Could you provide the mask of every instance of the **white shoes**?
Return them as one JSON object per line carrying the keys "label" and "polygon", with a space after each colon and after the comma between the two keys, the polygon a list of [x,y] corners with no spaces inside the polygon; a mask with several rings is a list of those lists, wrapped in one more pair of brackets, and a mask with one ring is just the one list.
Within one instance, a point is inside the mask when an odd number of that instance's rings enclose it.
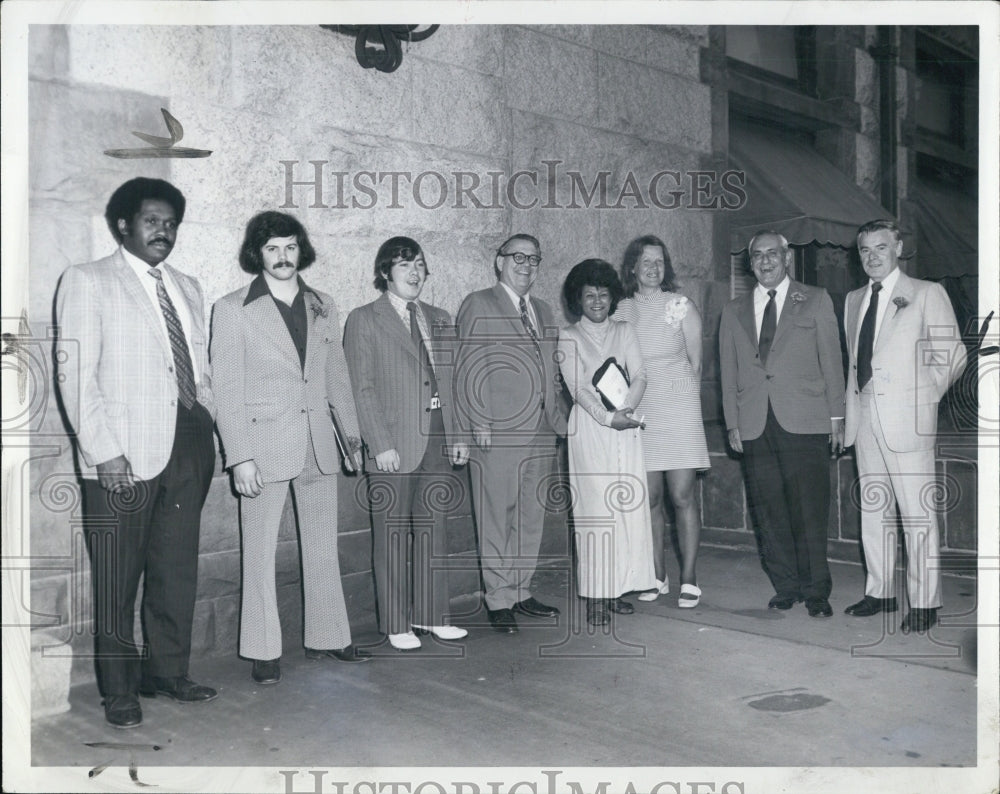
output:
{"label": "white shoes", "polygon": [[459,627],[450,625],[436,626],[425,626],[413,625],[413,629],[420,633],[430,633],[443,640],[456,640],[464,638],[468,635],[468,631]]}
{"label": "white shoes", "polygon": [[421,646],[421,642],[417,636],[411,631],[405,633],[389,634],[388,638],[392,647],[400,651],[418,650]]}
{"label": "white shoes", "polygon": [[659,595],[664,595],[669,593],[669,581],[666,577],[664,581],[656,580],[656,589],[642,593],[638,597],[638,601],[648,602],[655,601]]}
{"label": "white shoes", "polygon": [[680,593],[678,597],[678,607],[683,608],[693,608],[699,605],[702,592],[698,586],[691,584],[681,584]]}

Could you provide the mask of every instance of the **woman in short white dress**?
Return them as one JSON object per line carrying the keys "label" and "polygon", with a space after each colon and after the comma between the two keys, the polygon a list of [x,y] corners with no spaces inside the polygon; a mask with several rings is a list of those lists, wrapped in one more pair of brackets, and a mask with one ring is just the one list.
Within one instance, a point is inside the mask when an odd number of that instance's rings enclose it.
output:
{"label": "woman in short white dress", "polygon": [[701,524],[696,495],[696,473],[710,467],[702,417],[700,395],[702,355],[702,326],[700,314],[692,302],[676,290],[670,256],[663,241],[651,234],[633,240],[626,249],[620,272],[625,296],[614,319],[628,322],[636,332],[647,370],[647,389],[638,410],[646,419],[643,441],[653,532],[653,545],[657,588],[638,597],[648,602],[669,591],[664,549],[664,490],[668,492],[674,508],[681,556],[681,583],[678,606],[686,608],[697,607],[702,593],[697,585],[696,566]]}

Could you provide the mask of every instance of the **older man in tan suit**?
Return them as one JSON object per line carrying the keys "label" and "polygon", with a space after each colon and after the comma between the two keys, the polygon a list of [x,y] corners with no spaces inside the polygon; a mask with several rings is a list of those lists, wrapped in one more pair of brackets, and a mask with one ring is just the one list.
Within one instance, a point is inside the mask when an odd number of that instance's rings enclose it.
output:
{"label": "older man in tan suit", "polygon": [[758,283],[752,292],[729,303],[723,310],[719,336],[724,415],[731,448],[744,456],[750,504],[760,532],[763,564],[776,592],[768,607],[785,611],[804,599],[810,617],[831,617],[829,600],[832,584],[827,558],[827,535],[829,504],[829,462],[827,444],[836,455],[842,450],[844,422],[844,379],[838,327],[831,299],[824,289],[796,282],[787,275],[793,255],[784,237],[772,231],[755,234],[748,247],[751,266]]}
{"label": "older man in tan suit", "polygon": [[331,413],[338,419],[346,435],[360,448],[357,418],[341,342],[337,311],[331,296],[307,286],[298,273],[313,263],[315,254],[304,228],[293,216],[272,211],[261,213],[250,220],[240,254],[241,268],[257,277],[244,287],[221,298],[214,307],[211,348],[217,391],[217,422],[228,467],[240,499],[243,545],[243,589],[239,654],[253,660],[252,679],[261,684],[278,683],[282,640],[275,586],[275,554],[280,521],[289,488],[295,492],[301,551],[304,603],[304,639],[308,658],[332,657],[348,663],[368,659],[352,645],[340,576],[337,537],[337,473],[342,465]]}
{"label": "older man in tan suit", "polygon": [[[447,563],[447,516],[461,501],[467,480],[451,470],[467,461],[470,450],[458,426],[452,395],[454,325],[446,311],[419,300],[430,271],[420,244],[408,237],[392,237],[381,245],[374,260],[375,286],[382,294],[378,299],[352,311],[346,323],[344,343],[367,457],[373,521],[373,560],[380,627],[396,650],[409,651],[422,647],[418,634],[431,633],[440,639],[457,640],[468,635],[465,629],[445,623],[449,607]],[[412,535],[412,552],[408,553],[408,540]]]}
{"label": "older man in tan suit", "polygon": [[926,631],[934,625],[941,605],[938,525],[931,495],[935,481],[935,450],[938,402],[965,367],[966,353],[950,301],[941,285],[909,277],[897,267],[903,247],[898,226],[890,220],[875,220],[861,226],[858,232],[859,255],[870,283],[848,294],[844,321],[850,354],[848,387],[846,444],[854,444],[862,494],[862,540],[867,572],[865,598],[847,608],[847,614],[864,617],[898,609],[893,585],[897,545],[895,506],[899,507],[907,548],[907,587],[910,609],[901,626],[903,633]]}

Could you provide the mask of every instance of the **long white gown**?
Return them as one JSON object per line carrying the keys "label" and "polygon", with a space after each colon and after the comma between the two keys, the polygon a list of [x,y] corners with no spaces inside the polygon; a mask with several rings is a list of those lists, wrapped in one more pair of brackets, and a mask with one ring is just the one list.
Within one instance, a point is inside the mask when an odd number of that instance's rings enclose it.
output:
{"label": "long white gown", "polygon": [[591,598],[615,598],[629,591],[653,589],[656,585],[652,551],[652,537],[641,432],[637,429],[619,431],[610,427],[611,412],[606,409],[591,381],[594,373],[610,355],[628,369],[631,385],[627,399],[628,406],[637,406],[645,389],[646,377],[638,340],[630,325],[606,320],[598,325],[584,317],[577,323],[562,330],[559,340],[560,370],[574,400],[568,430],[569,476],[578,567],[579,595]]}

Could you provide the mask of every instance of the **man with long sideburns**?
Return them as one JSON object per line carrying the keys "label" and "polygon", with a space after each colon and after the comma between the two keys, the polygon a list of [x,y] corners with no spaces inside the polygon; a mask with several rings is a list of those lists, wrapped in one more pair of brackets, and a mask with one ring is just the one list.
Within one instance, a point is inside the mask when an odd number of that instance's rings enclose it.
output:
{"label": "man with long sideburns", "polygon": [[499,247],[492,263],[497,282],[493,287],[470,294],[464,299],[457,316],[460,347],[455,379],[455,397],[463,429],[472,436],[470,470],[486,604],[492,628],[502,633],[517,633],[516,613],[536,617],[554,617],[560,611],[533,598],[530,587],[537,564],[545,513],[544,485],[555,472],[557,437],[566,433],[566,408],[562,395],[556,359],[557,327],[551,306],[529,294],[540,269],[541,253],[536,237],[516,233]]}
{"label": "man with long sideburns", "polygon": [[[166,264],[185,213],[185,200],[178,188],[163,180],[138,177],[119,186],[109,200],[104,218],[120,247],[110,257],[69,268],[62,276],[56,299],[60,392],[75,436],[82,483],[84,530],[92,565],[96,666],[107,722],[117,729],[140,726],[143,717],[137,695],[164,695],[181,702],[204,702],[216,698],[216,690],[193,682],[188,675],[197,574],[201,511],[210,486],[215,458],[212,424],[213,403],[202,292],[197,281]],[[142,626],[145,648],[134,644],[134,607],[140,577],[144,577]]]}
{"label": "man with long sideburns", "polygon": [[857,248],[870,283],[848,294],[845,311],[845,326],[850,354],[847,395],[846,444],[854,444],[862,497],[861,536],[866,565],[865,598],[845,609],[847,614],[862,617],[898,610],[893,584],[897,546],[895,506],[899,507],[906,543],[909,610],[901,625],[902,632],[925,632],[935,624],[941,603],[940,582],[938,522],[931,498],[936,478],[935,461],[938,403],[966,366],[966,353],[950,301],[942,285],[909,277],[898,268],[902,245],[898,226],[890,220],[876,220],[859,227]]}
{"label": "man with long sideburns", "polygon": [[[239,654],[253,661],[252,679],[261,685],[279,682],[282,639],[275,585],[275,555],[281,515],[290,488],[294,492],[301,552],[306,656],[314,660],[329,657],[349,663],[369,659],[352,644],[340,575],[337,538],[337,476],[341,463],[331,410],[357,451],[360,444],[356,413],[340,336],[337,309],[330,296],[308,286],[298,273],[313,264],[316,254],[302,225],[288,214],[271,211],[258,214],[249,222],[239,256],[240,267],[256,277],[247,285],[221,298],[213,307],[211,353],[216,380],[217,422],[226,462],[239,498],[243,548],[243,584]],[[360,467],[360,453],[354,451],[355,463]]]}
{"label": "man with long sideburns", "polygon": [[760,531],[762,562],[775,590],[768,607],[785,611],[804,599],[810,617],[831,617],[829,597],[833,584],[826,555],[830,493],[829,448],[835,456],[843,450],[844,424],[844,378],[838,326],[830,297],[824,289],[796,282],[787,275],[794,257],[784,236],[771,231],[755,234],[747,249],[757,285],[752,292],[731,302],[723,309],[719,337],[724,416],[731,448],[744,456],[750,505]]}
{"label": "man with long sideburns", "polygon": [[[467,462],[469,449],[459,430],[451,393],[453,325],[448,312],[419,300],[429,273],[423,250],[411,237],[394,237],[381,244],[375,259],[374,285],[383,294],[377,300],[351,311],[346,323],[344,342],[369,467],[373,528],[373,558],[380,628],[397,651],[417,650],[422,644],[417,634],[431,633],[440,639],[455,640],[467,636],[466,629],[444,623],[449,606],[447,559],[447,515],[461,498],[465,483],[451,469]],[[411,560],[412,577],[408,575],[408,556]],[[406,551],[412,534],[412,554]]]}

